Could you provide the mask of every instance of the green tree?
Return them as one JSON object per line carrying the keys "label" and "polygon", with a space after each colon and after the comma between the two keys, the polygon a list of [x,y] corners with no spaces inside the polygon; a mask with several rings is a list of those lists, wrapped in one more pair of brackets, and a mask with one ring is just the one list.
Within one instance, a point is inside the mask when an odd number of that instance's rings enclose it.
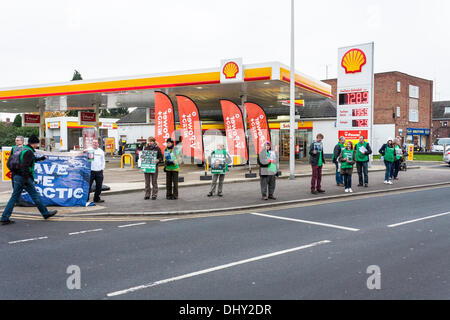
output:
{"label": "green tree", "polygon": [[15,138],[18,136],[30,137],[33,134],[37,136],[39,135],[39,128],[33,127],[23,127],[7,126],[3,123],[0,123],[0,147],[3,146],[14,146],[15,144]]}
{"label": "green tree", "polygon": [[16,115],[16,116],[14,120],[13,125],[13,126],[18,128],[21,127],[22,127],[22,118],[20,114]]}

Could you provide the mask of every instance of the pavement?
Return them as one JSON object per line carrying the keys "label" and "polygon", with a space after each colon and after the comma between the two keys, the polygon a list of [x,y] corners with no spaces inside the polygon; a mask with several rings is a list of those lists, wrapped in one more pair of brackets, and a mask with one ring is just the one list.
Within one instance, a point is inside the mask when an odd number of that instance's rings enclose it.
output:
{"label": "pavement", "polygon": [[[247,169],[242,167],[234,168],[226,176],[224,188],[224,198],[216,197],[210,198],[206,196],[209,191],[210,181],[200,181],[199,177],[203,172],[196,167],[183,168],[182,174],[185,178],[185,182],[180,184],[179,199],[175,201],[165,200],[165,187],[162,182],[165,178],[164,172],[160,171],[159,182],[159,195],[156,201],[144,200],[143,187],[143,175],[139,170],[131,169],[126,170],[115,167],[108,168],[105,173],[105,183],[112,188],[111,192],[104,192],[101,197],[106,201],[100,205],[89,207],[56,208],[59,212],[58,217],[90,216],[167,215],[194,214],[264,208],[280,205],[304,203],[332,198],[343,198],[364,194],[369,195],[401,189],[416,188],[421,186],[450,183],[450,168],[440,163],[423,167],[413,166],[414,170],[400,173],[399,179],[391,186],[384,185],[384,167],[375,165],[370,169],[369,177],[370,181],[369,189],[357,187],[358,179],[356,172],[353,177],[353,186],[354,194],[345,194],[343,187],[336,187],[334,175],[334,165],[327,164],[324,170],[323,184],[326,194],[315,196],[310,194],[310,167],[306,164],[297,164],[296,180],[292,181],[286,178],[287,163],[282,163],[281,169],[285,174],[285,178],[277,180],[276,196],[277,200],[262,201],[260,192],[259,179],[247,179],[243,177]],[[39,216],[36,208],[15,207],[15,216],[23,214],[34,216]],[[10,191],[4,191],[0,196],[0,201],[4,206],[10,195]],[[125,182],[114,185],[115,181],[121,179]],[[122,189],[118,191],[118,184]]]}
{"label": "pavement", "polygon": [[[134,223],[122,221],[69,222],[60,221],[22,220],[13,225],[0,227],[0,299],[87,299],[204,300],[302,300],[317,299],[336,300],[359,299],[363,300],[400,299],[450,299],[450,258],[449,254],[450,206],[450,187],[436,187],[428,190],[417,190],[342,199],[332,199],[326,203],[312,203],[285,209],[253,211],[247,213],[203,216],[199,218],[183,217],[173,220],[164,219]],[[164,311],[175,319],[178,311],[172,307]]]}

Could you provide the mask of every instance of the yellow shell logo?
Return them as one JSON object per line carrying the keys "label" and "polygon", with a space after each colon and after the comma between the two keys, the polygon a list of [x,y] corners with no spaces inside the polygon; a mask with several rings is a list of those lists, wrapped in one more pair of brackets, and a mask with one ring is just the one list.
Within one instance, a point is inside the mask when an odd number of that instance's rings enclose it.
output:
{"label": "yellow shell logo", "polygon": [[344,55],[341,65],[345,70],[347,74],[350,73],[358,73],[362,71],[362,67],[367,63],[366,55],[365,54],[362,50],[358,49],[353,49],[349,51]]}
{"label": "yellow shell logo", "polygon": [[238,65],[234,62],[229,62],[224,66],[223,71],[224,76],[225,74],[226,79],[235,79],[238,73],[239,73],[239,69]]}

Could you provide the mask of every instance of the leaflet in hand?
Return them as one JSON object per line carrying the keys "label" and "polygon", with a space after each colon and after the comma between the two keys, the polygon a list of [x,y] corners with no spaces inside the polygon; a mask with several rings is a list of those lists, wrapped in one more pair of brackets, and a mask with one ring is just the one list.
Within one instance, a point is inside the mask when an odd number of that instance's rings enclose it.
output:
{"label": "leaflet in hand", "polygon": [[366,154],[364,153],[368,152],[367,148],[366,148],[363,146],[362,145],[359,149],[359,150],[362,154]]}

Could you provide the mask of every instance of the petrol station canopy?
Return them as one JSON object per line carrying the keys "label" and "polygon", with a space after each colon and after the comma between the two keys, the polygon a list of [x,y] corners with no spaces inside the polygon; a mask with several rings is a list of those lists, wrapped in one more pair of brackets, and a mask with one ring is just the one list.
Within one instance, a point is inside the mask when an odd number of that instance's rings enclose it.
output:
{"label": "petrol station canopy", "polygon": [[[229,83],[221,82],[221,68],[194,70],[135,76],[90,80],[85,80],[10,88],[0,88],[0,112],[13,113],[28,113],[39,112],[39,108],[45,106],[46,111],[85,110],[93,109],[96,104],[100,109],[111,108],[117,108],[154,107],[154,91],[161,91],[169,95],[175,104],[175,95],[185,95],[195,101],[201,113],[220,109],[220,99],[228,99],[240,104],[244,99],[258,104],[265,109],[276,108],[285,108],[288,115],[289,109],[285,102],[290,99],[290,72],[288,67],[278,62],[243,65],[243,82]],[[323,100],[332,97],[329,85],[296,71],[295,79],[296,83],[296,100],[312,101]]]}

